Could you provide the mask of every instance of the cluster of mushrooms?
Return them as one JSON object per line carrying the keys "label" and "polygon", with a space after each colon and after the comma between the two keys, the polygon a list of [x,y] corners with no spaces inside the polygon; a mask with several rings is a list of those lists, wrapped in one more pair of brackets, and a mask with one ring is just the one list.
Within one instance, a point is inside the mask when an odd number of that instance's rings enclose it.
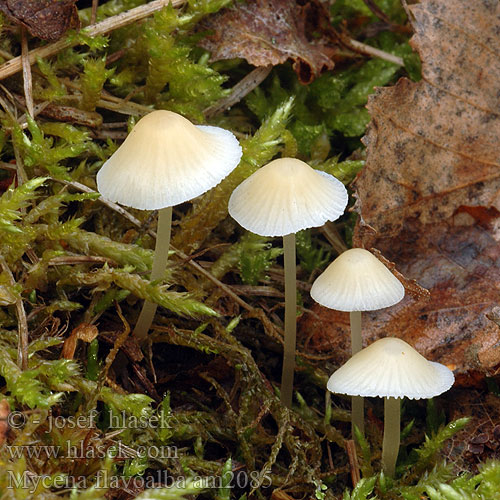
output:
{"label": "cluster of mushrooms", "polygon": [[[404,287],[386,267],[366,249],[354,248],[344,252],[316,279],[311,289],[311,297],[318,303],[329,308],[350,312],[352,358],[330,377],[327,387],[330,391],[352,396],[352,425],[364,430],[363,397],[376,396],[385,397],[385,421],[382,460],[385,473],[394,477],[400,434],[400,399],[404,397],[416,399],[433,397],[449,389],[454,383],[453,373],[444,365],[428,361],[409,345],[398,338],[383,338],[362,349],[361,311],[376,310],[394,305],[404,297]],[[168,257],[173,206],[193,199],[215,186],[237,166],[242,156],[241,148],[233,133],[218,127],[193,125],[190,121],[171,111],[159,110],[150,113],[138,121],[124,142],[101,168],[97,175],[98,191],[108,200],[138,209],[159,210],[156,245],[150,281],[161,279],[164,274]],[[228,208],[230,215],[244,228],[261,236],[283,236],[285,280],[285,327],[281,395],[282,403],[291,408],[296,344],[296,275],[295,232],[338,219],[347,207],[348,194],[343,184],[331,175],[314,169],[296,158],[279,158],[262,167],[238,186],[230,197]],[[151,326],[157,305],[145,300],[133,333],[138,340],[143,340]]]}

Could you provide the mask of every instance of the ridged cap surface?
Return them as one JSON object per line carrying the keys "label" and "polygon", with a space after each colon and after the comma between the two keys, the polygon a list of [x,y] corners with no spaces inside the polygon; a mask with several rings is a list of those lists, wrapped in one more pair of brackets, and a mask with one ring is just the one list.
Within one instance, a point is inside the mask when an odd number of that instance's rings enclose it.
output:
{"label": "ridged cap surface", "polygon": [[348,200],[347,190],[341,182],[331,175],[315,170],[301,160],[290,158],[282,158],[273,161],[262,167],[239,185],[231,195],[228,207],[230,215],[244,228],[254,233],[264,236],[284,236],[307,228],[322,226],[325,222],[335,220],[343,214]]}
{"label": "ridged cap surface", "polygon": [[97,184],[99,192],[107,199],[137,209],[158,209],[179,204],[199,196],[216,185],[238,165],[242,152],[239,142],[232,133],[224,129],[210,126],[196,126],[180,115],[166,110],[157,110],[141,118],[119,148],[103,165],[97,175]]}
{"label": "ridged cap surface", "polygon": [[450,389],[454,382],[454,376],[452,371],[442,364],[427,360],[407,343],[400,339],[392,337],[386,337],[378,340],[356,354],[334,373],[328,380],[327,387],[331,392],[356,396],[371,397],[375,396],[400,398],[407,397],[411,399],[422,399],[434,397]]}
{"label": "ridged cap surface", "polygon": [[310,293],[313,300],[326,307],[342,311],[365,311],[381,309],[395,304],[403,299],[405,291],[401,282],[373,255],[369,251],[359,248],[352,248],[339,255],[313,283]]}

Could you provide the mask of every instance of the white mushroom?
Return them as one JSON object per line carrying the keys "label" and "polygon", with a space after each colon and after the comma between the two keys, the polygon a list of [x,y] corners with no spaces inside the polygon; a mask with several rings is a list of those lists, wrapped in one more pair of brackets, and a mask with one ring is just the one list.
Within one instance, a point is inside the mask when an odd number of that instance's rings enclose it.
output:
{"label": "white mushroom", "polygon": [[[320,304],[331,309],[350,312],[351,338],[351,348],[353,356],[362,349],[361,319],[361,311],[376,310],[394,305],[403,299],[405,292],[403,285],[380,261],[367,250],[360,248],[352,248],[340,254],[314,282],[310,292],[312,298]],[[363,398],[353,397],[352,402],[352,422],[360,431],[364,432]]]}
{"label": "white mushroom", "polygon": [[400,339],[392,337],[386,337],[378,340],[356,354],[334,373],[328,380],[327,387],[331,392],[364,397],[376,396],[385,398],[384,409],[384,432],[382,458],[384,473],[394,476],[400,441],[400,399],[406,397],[413,399],[432,398],[450,389],[454,382],[453,372],[444,365],[427,360],[407,343]]}
{"label": "white mushroom", "polygon": [[348,195],[344,185],[333,176],[313,169],[302,161],[292,158],[282,158],[270,162],[258,170],[238,186],[230,197],[228,208],[230,214],[243,228],[263,236],[283,236],[285,280],[285,332],[281,392],[281,400],[286,406],[291,407],[295,358],[296,332],[296,276],[295,233],[302,229],[321,226],[326,222],[335,220],[343,214],[348,200]]}
{"label": "white mushroom", "polygon": [[[160,279],[166,266],[170,241],[172,206],[185,202],[204,193],[216,185],[238,165],[243,151],[234,135],[225,129],[209,126],[195,126],[187,119],[171,111],[159,110],[154,111],[140,119],[126,139],[117,150],[103,165],[97,175],[97,188],[104,198],[136,209],[159,210],[157,238],[153,264],[150,280]],[[146,300],[134,330],[134,335],[141,339],[145,337],[151,325],[157,305]]]}

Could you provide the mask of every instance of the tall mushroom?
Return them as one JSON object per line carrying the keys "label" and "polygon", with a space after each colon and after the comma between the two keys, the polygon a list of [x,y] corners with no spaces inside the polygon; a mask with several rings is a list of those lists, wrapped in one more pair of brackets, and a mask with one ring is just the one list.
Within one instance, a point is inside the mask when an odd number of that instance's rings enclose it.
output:
{"label": "tall mushroom", "polygon": [[367,397],[377,396],[384,397],[384,431],[382,457],[383,470],[388,476],[394,477],[400,442],[400,399],[407,397],[411,399],[421,399],[434,397],[450,389],[454,382],[453,372],[444,365],[427,360],[407,343],[400,339],[392,337],[386,337],[378,340],[356,354],[334,373],[328,380],[327,387],[331,392],[345,394],[353,396],[357,395]]}
{"label": "tall mushroom", "polygon": [[[312,298],[321,305],[336,310],[350,312],[351,340],[351,350],[353,356],[362,349],[361,312],[380,309],[394,305],[403,299],[405,291],[400,281],[374,256],[367,250],[360,248],[352,248],[340,254],[314,282],[310,292]],[[352,424],[364,432],[363,398],[359,397],[352,397]]]}
{"label": "tall mushroom", "polygon": [[230,197],[228,208],[231,216],[244,228],[262,236],[282,236],[284,249],[285,291],[285,329],[281,392],[281,402],[291,408],[295,359],[296,333],[296,266],[295,233],[306,228],[322,226],[325,222],[335,220],[343,214],[348,200],[348,195],[344,185],[333,176],[313,169],[302,161],[292,158],[282,158],[270,162],[258,170],[238,186]]}
{"label": "tall mushroom", "polygon": [[[159,110],[150,113],[139,120],[129,135],[116,151],[103,165],[97,175],[97,188],[104,198],[136,209],[159,210],[157,237],[151,276],[152,281],[161,278],[165,270],[170,243],[172,207],[198,196],[215,186],[238,165],[242,152],[240,145],[232,133],[224,129],[211,126],[195,126],[187,119],[171,111]],[[139,339],[143,339],[148,333],[158,304],[145,301],[133,333]]]}

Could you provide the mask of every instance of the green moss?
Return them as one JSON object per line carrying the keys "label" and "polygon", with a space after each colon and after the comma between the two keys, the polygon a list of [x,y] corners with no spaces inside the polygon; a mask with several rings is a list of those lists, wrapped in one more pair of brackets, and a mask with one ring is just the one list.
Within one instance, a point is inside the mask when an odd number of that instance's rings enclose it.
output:
{"label": "green moss", "polygon": [[84,110],[90,111],[94,111],[101,96],[101,92],[106,81],[113,73],[113,70],[107,70],[105,57],[97,59],[89,58],[84,62],[83,72],[81,80],[82,95],[81,106]]}
{"label": "green moss", "polygon": [[190,1],[188,10],[182,14],[171,6],[166,7],[154,15],[152,21],[148,22],[145,31],[145,42],[149,58],[148,63],[148,72],[144,93],[147,103],[156,103],[159,107],[173,110],[198,122],[203,122],[203,110],[227,94],[222,85],[226,79],[211,68],[207,63],[207,58],[194,59],[193,49],[195,40],[183,35],[206,14],[216,11],[231,2],[227,0],[211,0],[207,2]]}
{"label": "green moss", "polygon": [[[280,298],[247,295],[232,299],[242,289],[231,284],[257,285],[268,277],[270,266],[279,267],[281,249],[268,239],[245,233],[228,217],[227,202],[234,188],[263,165],[279,156],[295,156],[349,184],[364,165],[361,138],[368,120],[365,104],[375,86],[385,85],[406,74],[417,80],[420,74],[418,57],[411,51],[406,33],[385,30],[363,0],[329,2],[334,22],[365,43],[404,58],[404,69],[389,62],[339,50],[337,66],[306,86],[300,84],[289,63],[275,67],[266,80],[231,108],[209,119],[235,132],[242,144],[243,156],[239,166],[212,191],[174,209],[173,248],[162,282],[145,280],[151,267],[155,213],[128,209],[128,219],[101,203],[98,193],[78,193],[78,182],[95,191],[95,174],[143,112],[160,108],[176,110],[200,124],[206,121],[204,110],[224,97],[252,68],[241,59],[210,63],[210,55],[196,45],[207,34],[200,29],[200,19],[233,3],[226,0],[191,0],[178,9],[169,6],[139,22],[91,39],[84,29],[64,35],[75,45],[33,66],[33,93],[39,114],[23,123],[24,108],[3,92],[0,141],[3,169],[0,202],[0,252],[6,261],[0,273],[0,361],[1,389],[12,409],[26,415],[26,427],[10,430],[1,451],[0,490],[5,493],[9,474],[47,474],[53,482],[58,475],[83,473],[91,486],[97,470],[134,480],[165,470],[170,476],[202,476],[223,481],[203,491],[203,498],[226,500],[236,496],[228,477],[245,471],[256,491],[244,487],[239,498],[267,498],[282,488],[295,498],[339,499],[349,480],[344,445],[349,413],[338,398],[325,405],[326,361],[298,342],[296,406],[290,411],[279,403]],[[397,479],[378,474],[380,449],[376,431],[359,442],[362,480],[344,499],[398,498],[419,499],[492,498],[500,490],[498,462],[482,463],[477,473],[456,476],[451,465],[443,464],[443,446],[465,422],[444,425],[442,415],[428,407],[428,437],[421,446],[424,421],[405,426]],[[6,448],[14,443],[80,443],[85,440],[97,445],[119,440],[126,448],[175,446],[179,456],[156,459],[142,455],[113,461],[104,457],[77,463],[62,459],[36,460],[24,454],[13,460]],[[330,249],[316,230],[297,234],[297,249],[301,284],[331,260]],[[139,347],[127,335],[144,298],[162,305],[146,345]],[[72,360],[60,359],[62,344],[76,328],[89,323],[98,327],[99,336],[89,344],[79,341]],[[49,412],[68,418],[97,411],[97,428],[48,430]],[[92,487],[71,493],[38,486],[36,498],[98,499],[117,493]],[[29,367],[24,373],[17,366],[20,305],[27,315]],[[185,487],[146,491],[141,497],[175,499],[198,494],[205,484],[186,483]],[[144,0],[111,0],[99,3],[98,20],[147,4]],[[1,49],[19,54],[18,29],[0,15]],[[393,23],[405,23],[404,11],[397,0],[374,0]],[[164,427],[133,428],[133,420],[162,416]],[[57,110],[63,105],[71,112],[61,120],[44,115],[46,100]],[[23,185],[6,185],[14,168],[25,169],[27,180]],[[3,81],[8,93],[22,94],[21,78],[16,76]],[[106,361],[117,337],[125,343],[112,366]],[[341,229],[349,241],[355,216],[346,216]],[[27,491],[17,487],[7,490],[10,499],[27,498]],[[95,118],[83,126],[70,113]],[[79,12],[84,26],[90,22],[90,8]],[[115,416],[123,427],[118,435],[109,418]],[[225,288],[207,279],[206,272],[223,282]],[[30,49],[41,43],[34,37],[29,39]]]}

